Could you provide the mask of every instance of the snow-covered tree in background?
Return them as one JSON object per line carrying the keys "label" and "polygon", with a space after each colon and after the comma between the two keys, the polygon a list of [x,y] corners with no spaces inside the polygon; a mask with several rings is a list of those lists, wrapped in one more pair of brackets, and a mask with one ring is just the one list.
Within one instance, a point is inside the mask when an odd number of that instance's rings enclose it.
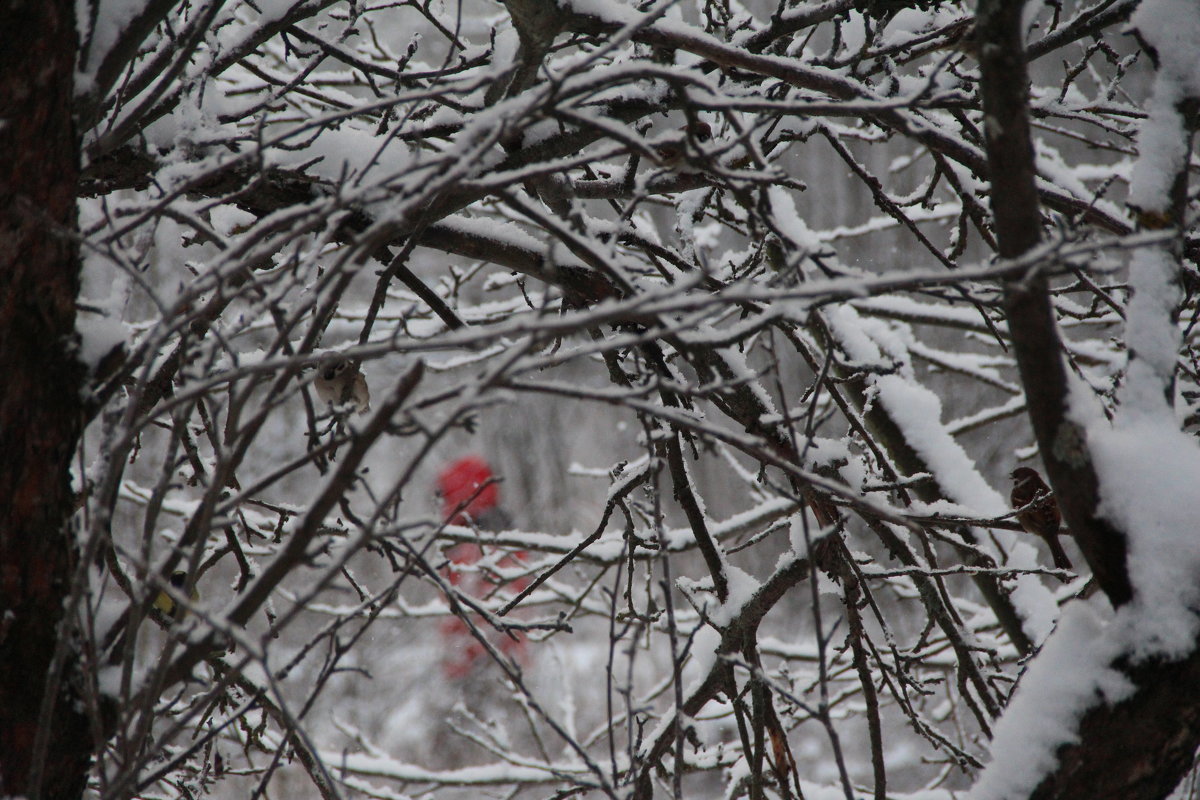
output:
{"label": "snow-covered tree in background", "polygon": [[[1200,1],[1061,2],[834,0],[440,0],[90,0],[31,4],[2,0],[0,42],[0,596],[0,793],[33,797],[461,797],[1154,798],[1183,793],[1200,738],[1200,361],[1195,350],[1200,253],[1191,141],[1200,116]],[[1050,551],[1015,520],[1007,474],[1017,465],[1040,468],[1054,491],[1073,570],[1050,569]]]}

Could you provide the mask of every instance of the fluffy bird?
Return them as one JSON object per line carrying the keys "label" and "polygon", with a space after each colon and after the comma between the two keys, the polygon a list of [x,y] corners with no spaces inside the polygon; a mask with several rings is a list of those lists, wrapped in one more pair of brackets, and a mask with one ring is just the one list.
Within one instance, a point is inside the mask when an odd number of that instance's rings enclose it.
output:
{"label": "fluffy bird", "polygon": [[1043,539],[1050,549],[1054,564],[1057,569],[1071,569],[1072,565],[1059,540],[1061,514],[1050,489],[1036,470],[1028,467],[1018,467],[1010,475],[1014,483],[1010,498],[1018,521],[1026,531]]}
{"label": "fluffy bird", "polygon": [[712,137],[712,129],[707,123],[697,120],[684,129],[668,137],[656,146],[655,153],[658,161],[663,167],[674,170],[689,169],[688,158],[702,158],[703,153],[698,144],[708,142]]}
{"label": "fluffy bird", "polygon": [[321,358],[317,368],[318,372],[313,385],[320,400],[335,408],[351,404],[357,413],[364,414],[370,410],[370,394],[366,380],[357,363],[336,354],[327,354]]}

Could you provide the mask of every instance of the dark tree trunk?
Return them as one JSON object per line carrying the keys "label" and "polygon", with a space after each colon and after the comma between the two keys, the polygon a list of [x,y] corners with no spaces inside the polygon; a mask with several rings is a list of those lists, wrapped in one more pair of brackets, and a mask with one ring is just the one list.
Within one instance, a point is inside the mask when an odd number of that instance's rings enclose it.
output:
{"label": "dark tree trunk", "polygon": [[1032,793],[1031,800],[1160,800],[1169,796],[1194,764],[1200,740],[1200,652],[1179,663],[1158,661],[1133,667],[1123,663],[1116,665],[1137,689],[1133,696],[1113,706],[1101,704],[1087,712],[1079,724],[1078,742],[1058,748],[1059,765]]}
{"label": "dark tree trunk", "polygon": [[[1113,666],[1127,677],[1134,690],[1131,696],[1113,706],[1099,701],[1079,721],[1076,741],[1057,749],[1058,764],[1033,791],[1030,800],[1161,800],[1169,795],[1193,766],[1200,743],[1200,653],[1199,649],[1178,663],[1159,660],[1133,665],[1121,658]],[[1126,568],[1125,536],[1097,514],[1098,484],[1082,433],[1073,433],[1066,412],[1067,381],[1060,354],[1061,348],[1045,277],[1032,276],[1006,286],[1005,308],[1034,430],[1062,512],[1099,585],[1115,606],[1129,602],[1135,593]],[[1026,105],[1028,80],[1022,45],[1021,3],[1010,0],[979,0],[976,32],[980,51],[981,79],[994,216],[1000,255],[1013,259],[1038,244],[1041,224],[1035,188],[1034,155]],[[1179,209],[1161,215],[1165,225],[1182,220],[1186,188],[1186,169],[1172,192]],[[1181,109],[1192,128],[1196,122],[1194,113]],[[1186,143],[1190,152],[1191,130]]]}
{"label": "dark tree trunk", "polygon": [[[0,795],[24,795],[33,798],[76,798],[84,789],[92,748],[87,718],[77,697],[72,637],[65,658],[52,670],[60,636],[67,636],[63,609],[77,552],[67,523],[73,507],[68,471],[80,432],[82,369],[75,357],[75,306],[79,276],[78,248],[75,239],[78,148],[71,116],[76,37],[73,0],[0,0],[0,213]],[[55,702],[44,702],[49,689]]]}
{"label": "dark tree trunk", "polygon": [[[1098,481],[1080,429],[1066,414],[1068,379],[1045,275],[1037,274],[1006,283],[1004,303],[1012,344],[1040,452],[1063,517],[1093,572],[1096,581],[1115,606],[1129,602],[1133,591],[1126,572],[1124,535],[1097,513],[1099,496]],[[1036,172],[1028,112],[1029,85],[1021,25],[1023,3],[1010,0],[981,0],[977,9],[976,32],[980,55],[981,90],[991,188],[991,201],[999,256],[1017,258],[1039,244],[1042,221],[1035,181]]]}

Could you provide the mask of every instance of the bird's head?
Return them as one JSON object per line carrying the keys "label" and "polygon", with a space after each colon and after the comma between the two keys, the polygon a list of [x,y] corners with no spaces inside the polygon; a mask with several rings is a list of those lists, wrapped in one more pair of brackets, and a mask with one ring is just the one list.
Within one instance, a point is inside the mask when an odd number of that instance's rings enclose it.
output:
{"label": "bird's head", "polygon": [[342,356],[332,353],[326,353],[321,358],[317,367],[319,376],[326,381],[333,381],[349,367],[349,362]]}
{"label": "bird's head", "polygon": [[1020,484],[1032,480],[1038,480],[1040,477],[1035,469],[1028,467],[1017,467],[1010,473],[1010,477],[1015,483]]}

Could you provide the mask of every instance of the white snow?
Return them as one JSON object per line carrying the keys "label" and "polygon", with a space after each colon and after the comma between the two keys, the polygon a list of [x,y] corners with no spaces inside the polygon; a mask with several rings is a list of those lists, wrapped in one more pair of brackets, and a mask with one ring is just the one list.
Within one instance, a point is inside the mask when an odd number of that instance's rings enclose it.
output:
{"label": "white snow", "polygon": [[[950,434],[942,420],[941,399],[930,390],[914,380],[903,343],[884,321],[860,317],[856,310],[844,305],[830,310],[827,315],[832,332],[855,361],[867,365],[887,366],[894,373],[877,375],[870,379],[878,400],[904,432],[906,440],[930,467],[950,500],[978,512],[982,516],[998,516],[1009,511],[1004,498],[986,482],[962,447]],[[893,359],[900,361],[894,367],[887,364]]]}
{"label": "white snow", "polygon": [[1044,646],[1023,677],[1003,716],[996,725],[991,748],[991,762],[967,795],[967,800],[1006,800],[1026,797],[1057,764],[1056,748],[1076,740],[1076,731],[1080,717],[1099,700],[1116,703],[1130,692],[1131,686],[1123,676],[1107,666],[1120,649],[1106,633],[1106,620],[1112,617],[1103,600],[1097,599],[1090,603],[1081,602],[1069,605],[1062,615],[1057,629]]}
{"label": "white snow", "polygon": [[1200,3],[1195,0],[1143,0],[1131,21],[1144,40],[1156,50],[1160,61],[1148,114],[1139,131],[1139,155],[1130,190],[1129,204],[1144,210],[1165,210],[1169,202],[1169,191],[1176,174],[1182,169],[1187,155],[1183,123],[1176,104],[1188,97],[1200,97],[1200,59],[1195,56],[1200,50]]}
{"label": "white snow", "polygon": [[1181,657],[1193,651],[1200,632],[1200,581],[1200,538],[1197,534],[1200,511],[1200,449],[1193,438],[1179,431],[1172,418],[1120,417],[1114,430],[1097,421],[1087,435],[1101,482],[1100,513],[1129,535],[1128,571],[1135,589],[1134,601],[1119,612],[1121,646],[1137,659],[1154,656]]}
{"label": "white snow", "polygon": [[113,316],[107,313],[90,313],[83,311],[77,316],[76,329],[80,337],[79,357],[83,363],[93,370],[98,366],[102,358],[132,338],[131,330],[121,320],[118,316]]}
{"label": "white snow", "polygon": [[778,186],[771,186],[768,191],[773,215],[781,231],[802,254],[818,252],[822,246],[821,240],[811,229],[797,211],[792,193]]}

